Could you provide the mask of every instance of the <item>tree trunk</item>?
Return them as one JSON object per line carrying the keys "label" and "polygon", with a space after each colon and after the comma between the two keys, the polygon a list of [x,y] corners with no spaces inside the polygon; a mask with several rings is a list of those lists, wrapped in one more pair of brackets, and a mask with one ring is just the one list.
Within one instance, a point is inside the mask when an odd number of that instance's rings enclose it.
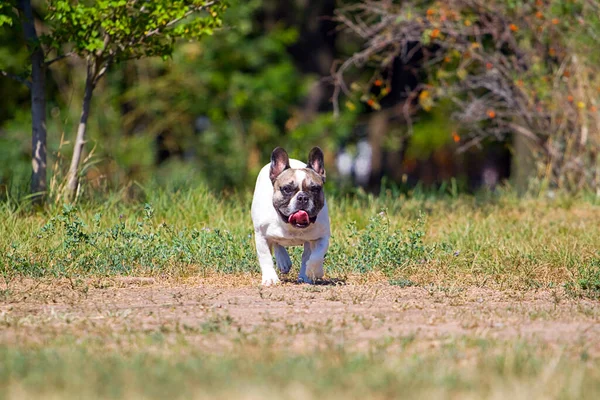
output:
{"label": "tree trunk", "polygon": [[46,181],[47,158],[46,139],[47,135],[46,126],[45,70],[44,57],[44,53],[39,41],[35,28],[33,14],[30,0],[19,0],[18,6],[23,15],[23,27],[24,35],[29,47],[32,67],[31,82],[31,90],[32,138],[32,169],[31,192],[34,196],[34,202],[42,202],[47,188]]}
{"label": "tree trunk", "polygon": [[66,196],[65,196],[68,201],[72,201],[76,198],[79,181],[79,166],[85,142],[87,124],[92,96],[95,84],[96,74],[96,67],[95,60],[88,60],[87,72],[84,96],[82,106],[82,112],[79,123],[71,162],[67,177]]}
{"label": "tree trunk", "polygon": [[531,179],[536,177],[536,167],[532,149],[535,145],[533,141],[518,133],[513,133],[513,150],[511,170],[511,179],[515,188],[519,194],[526,194],[529,189]]}

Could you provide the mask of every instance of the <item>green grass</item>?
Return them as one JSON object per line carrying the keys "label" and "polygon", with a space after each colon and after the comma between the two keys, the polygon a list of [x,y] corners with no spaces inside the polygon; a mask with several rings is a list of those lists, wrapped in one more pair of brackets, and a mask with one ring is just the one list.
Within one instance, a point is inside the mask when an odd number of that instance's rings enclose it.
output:
{"label": "green grass", "polygon": [[374,346],[367,352],[348,352],[336,346],[300,354],[271,350],[264,344],[257,351],[239,350],[222,354],[206,354],[184,344],[168,345],[156,338],[144,341],[144,347],[152,350],[126,351],[106,351],[93,342],[75,345],[48,344],[43,347],[23,349],[0,346],[0,397],[61,398],[280,398],[284,396],[295,398],[394,398],[401,394],[405,397],[446,398],[450,397],[485,398],[551,398],[576,399],[595,398],[600,389],[600,363],[596,360],[587,360],[585,353],[553,352],[541,344],[535,346],[522,342],[504,342],[463,338],[448,340],[433,349],[421,350],[412,337],[399,337]]}
{"label": "green grass", "polygon": [[[566,198],[558,200],[519,198],[509,193],[484,199],[477,197],[419,198],[358,196],[329,198],[333,235],[326,261],[326,273],[330,278],[343,279],[373,272],[380,274],[393,283],[406,282],[416,285],[486,286],[500,288],[532,289],[565,285],[572,293],[594,295],[600,291],[600,208],[590,200]],[[116,197],[99,204],[78,206],[53,206],[42,212],[28,213],[6,204],[0,208],[0,217],[4,221],[0,226],[0,272],[6,280],[21,276],[80,277],[117,274],[142,276],[195,277],[217,273],[244,274],[258,272],[249,212],[251,199],[248,195],[218,196],[198,188],[185,192],[170,193],[162,191],[146,193],[146,203],[124,203]],[[291,253],[297,264],[302,249],[296,247]]]}

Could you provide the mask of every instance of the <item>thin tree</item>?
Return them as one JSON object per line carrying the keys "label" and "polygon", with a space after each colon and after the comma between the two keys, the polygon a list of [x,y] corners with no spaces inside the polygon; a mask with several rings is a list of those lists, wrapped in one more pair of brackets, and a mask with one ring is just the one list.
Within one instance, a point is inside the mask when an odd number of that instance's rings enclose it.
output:
{"label": "thin tree", "polygon": [[[178,1],[162,0],[147,1],[107,0],[73,2],[68,0],[47,0],[48,12],[46,19],[48,32],[41,36],[36,32],[30,0],[12,0],[0,2],[0,25],[13,25],[14,20],[20,20],[31,55],[31,74],[12,74],[6,71],[0,71],[2,75],[16,79],[30,88],[32,101],[32,162],[33,170],[31,188],[32,193],[39,194],[46,192],[46,125],[45,70],[51,64],[68,56],[76,56],[85,60],[86,76],[81,115],[76,134],[73,153],[66,180],[64,196],[69,202],[75,199],[79,185],[80,164],[86,141],[87,126],[94,89],[111,66],[129,60],[158,56],[165,59],[172,55],[177,39],[198,39],[203,36],[212,34],[214,30],[222,25],[221,15],[226,9],[225,1],[218,0],[182,0]],[[50,54],[55,55],[51,60],[45,60]]]}
{"label": "thin tree", "polygon": [[46,122],[45,76],[47,64],[45,60],[45,54],[36,30],[31,1],[27,0],[20,0],[16,1],[8,1],[0,6],[0,26],[5,24],[12,25],[15,20],[20,21],[25,39],[29,50],[31,71],[29,74],[12,74],[6,71],[0,71],[2,75],[12,78],[26,85],[30,89],[31,103],[32,131],[32,162],[31,191],[34,201],[40,203],[42,202],[46,191],[47,170],[46,141],[47,135]]}
{"label": "thin tree", "polygon": [[72,201],[76,198],[79,181],[79,168],[86,140],[87,126],[94,89],[111,66],[129,60],[158,56],[164,59],[171,55],[177,39],[197,39],[204,35],[209,35],[222,24],[220,16],[227,6],[220,0],[209,1],[185,0],[176,2],[167,0],[147,1],[104,0],[74,3],[68,0],[50,1],[48,20],[52,31],[45,39],[46,43],[60,54],[80,56],[86,63],[86,79],[81,114],[76,136],[72,158],[66,181],[65,199]]}

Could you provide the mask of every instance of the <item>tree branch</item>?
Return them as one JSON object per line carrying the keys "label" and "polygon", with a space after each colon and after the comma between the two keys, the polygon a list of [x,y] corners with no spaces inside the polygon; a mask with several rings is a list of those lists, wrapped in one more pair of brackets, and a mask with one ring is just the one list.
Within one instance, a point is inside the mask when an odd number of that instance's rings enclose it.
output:
{"label": "tree branch", "polygon": [[47,61],[45,61],[45,66],[49,66],[54,63],[63,59],[71,56],[75,54],[76,53],[70,52],[63,54]]}
{"label": "tree branch", "polygon": [[3,70],[0,70],[0,75],[7,77],[27,86],[30,90],[31,88],[31,82],[28,80],[22,77],[8,72]]}
{"label": "tree branch", "polygon": [[112,64],[114,60],[114,56],[110,56],[105,60],[107,61],[103,62],[99,70],[96,74],[93,80],[93,82],[94,86],[95,86],[107,71],[108,69]]}
{"label": "tree branch", "polygon": [[211,6],[215,4],[215,0],[210,2],[206,3],[201,6],[197,6],[187,11],[182,17],[174,19],[170,21],[163,26],[150,31],[143,36],[142,39],[150,37],[154,35],[163,31],[164,29],[169,28],[174,25],[186,18],[193,13],[198,12]]}

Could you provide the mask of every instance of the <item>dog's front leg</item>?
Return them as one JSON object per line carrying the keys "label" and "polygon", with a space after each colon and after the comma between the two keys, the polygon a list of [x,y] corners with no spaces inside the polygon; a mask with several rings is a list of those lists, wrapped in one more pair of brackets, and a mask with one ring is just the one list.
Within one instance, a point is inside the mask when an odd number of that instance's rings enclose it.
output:
{"label": "dog's front leg", "polygon": [[289,273],[290,269],[292,265],[292,262],[286,248],[276,243],[273,243],[273,251],[275,258],[277,266],[281,272],[281,273],[285,274]]}
{"label": "dog's front leg", "polygon": [[270,246],[266,238],[260,231],[255,231],[255,238],[256,248],[262,276],[262,284],[266,286],[273,285],[279,283],[280,281],[274,268],[274,266]]}
{"label": "dog's front leg", "polygon": [[304,249],[301,260],[301,267],[299,273],[299,281],[304,282],[310,283],[306,275],[306,266],[311,254],[311,247],[310,242],[305,242],[304,245]]}
{"label": "dog's front leg", "polygon": [[322,278],[324,274],[323,267],[324,257],[329,245],[329,237],[327,236],[314,241],[306,242],[304,246],[304,252],[302,256],[302,260],[301,269],[299,275],[299,280],[308,283],[314,283],[314,280]]}

